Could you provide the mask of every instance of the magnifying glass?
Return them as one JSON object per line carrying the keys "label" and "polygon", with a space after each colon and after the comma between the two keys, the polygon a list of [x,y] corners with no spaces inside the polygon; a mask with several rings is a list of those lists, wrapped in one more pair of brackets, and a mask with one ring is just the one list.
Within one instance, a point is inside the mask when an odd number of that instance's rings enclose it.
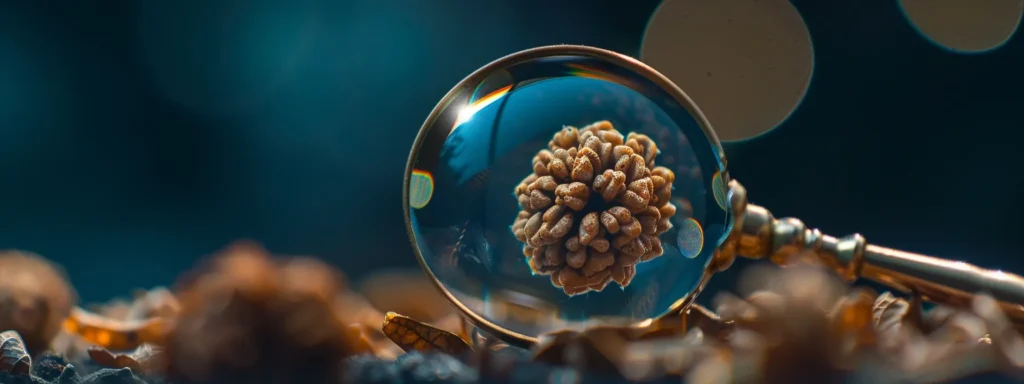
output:
{"label": "magnifying glass", "polygon": [[666,77],[636,59],[599,48],[561,45],[528,49],[489,63],[457,84],[432,111],[415,140],[405,172],[404,201],[407,229],[422,268],[458,311],[477,328],[512,345],[529,348],[541,334],[563,330],[579,330],[596,324],[629,325],[685,311],[713,275],[729,267],[737,256],[768,259],[781,265],[808,258],[831,268],[849,281],[865,278],[928,300],[963,306],[979,291],[993,295],[1016,324],[1024,324],[1024,278],[1000,271],[985,270],[966,264],[869,245],[860,234],[835,239],[794,219],[775,219],[767,209],[747,203],[746,190],[729,176],[725,154],[710,124],[690,98]]}

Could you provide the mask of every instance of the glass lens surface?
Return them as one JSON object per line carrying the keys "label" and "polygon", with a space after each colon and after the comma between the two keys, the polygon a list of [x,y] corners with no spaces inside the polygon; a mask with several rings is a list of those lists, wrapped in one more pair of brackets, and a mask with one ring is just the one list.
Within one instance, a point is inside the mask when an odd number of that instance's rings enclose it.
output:
{"label": "glass lens surface", "polygon": [[529,336],[566,328],[575,329],[597,322],[623,324],[658,316],[696,288],[715,248],[731,225],[726,202],[726,176],[719,145],[694,114],[688,100],[646,66],[618,54],[594,49],[527,50],[500,60],[468,77],[444,99],[423,127],[412,153],[408,171],[409,225],[424,265],[456,300],[475,315],[508,331]]}

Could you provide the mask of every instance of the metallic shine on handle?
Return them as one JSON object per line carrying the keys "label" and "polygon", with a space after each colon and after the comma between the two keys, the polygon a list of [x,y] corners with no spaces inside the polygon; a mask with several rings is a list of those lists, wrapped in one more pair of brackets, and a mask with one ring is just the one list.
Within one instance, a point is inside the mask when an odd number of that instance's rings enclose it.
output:
{"label": "metallic shine on handle", "polygon": [[895,290],[918,295],[924,300],[960,307],[967,306],[974,295],[980,293],[988,294],[995,298],[1017,328],[1024,328],[1024,277],[999,270],[988,270],[966,263],[906,252],[868,244],[862,235],[856,234],[838,238],[822,234],[819,230],[807,228],[800,220],[793,218],[777,219],[765,208],[747,203],[746,189],[734,180],[729,183],[729,201],[734,217],[733,231],[719,247],[709,268],[705,280],[712,274],[728,268],[738,256],[755,259],[766,258],[777,264],[784,265],[803,259],[822,264],[831,269],[850,282],[862,278],[882,284]]}

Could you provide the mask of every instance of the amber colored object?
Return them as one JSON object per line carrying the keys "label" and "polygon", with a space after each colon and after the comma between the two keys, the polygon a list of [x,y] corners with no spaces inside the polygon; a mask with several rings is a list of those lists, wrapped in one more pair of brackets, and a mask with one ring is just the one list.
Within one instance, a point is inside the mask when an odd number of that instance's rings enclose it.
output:
{"label": "amber colored object", "polygon": [[109,318],[75,307],[68,318],[64,320],[63,328],[66,333],[78,335],[86,341],[97,346],[107,349],[122,351],[135,349],[146,343],[155,343],[160,342],[168,326],[168,320],[160,317],[153,317],[142,320],[132,320],[122,321]]}
{"label": "amber colored object", "polygon": [[101,366],[113,368],[129,368],[138,372],[149,372],[154,370],[163,368],[164,363],[163,348],[149,344],[143,344],[126,353],[114,352],[101,347],[92,347],[88,349],[88,355],[93,361]]}
{"label": "amber colored object", "polygon": [[388,312],[381,328],[384,334],[406,352],[415,351],[440,351],[455,355],[461,355],[471,350],[470,345],[458,335],[411,319],[393,312]]}

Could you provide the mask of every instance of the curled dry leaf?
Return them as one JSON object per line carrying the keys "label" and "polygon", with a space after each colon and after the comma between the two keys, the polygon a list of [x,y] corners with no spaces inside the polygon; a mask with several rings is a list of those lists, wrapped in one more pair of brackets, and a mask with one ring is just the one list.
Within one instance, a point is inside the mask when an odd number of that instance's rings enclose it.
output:
{"label": "curled dry leaf", "polygon": [[63,325],[65,332],[74,335],[91,344],[110,350],[133,350],[146,343],[159,343],[167,330],[169,319],[159,318],[151,318],[143,320],[117,320],[89,312],[76,306],[71,310],[71,315],[65,320]]}
{"label": "curled dry leaf", "polygon": [[396,344],[405,351],[439,351],[455,355],[462,355],[471,351],[471,346],[457,334],[440,329],[393,312],[387,312],[382,328],[383,333]]}
{"label": "curled dry leaf", "polygon": [[20,336],[16,331],[5,331],[0,334],[0,372],[5,372],[14,375],[28,375],[32,365],[32,361],[25,347],[24,342]]}
{"label": "curled dry leaf", "polygon": [[161,369],[165,362],[164,350],[160,347],[150,344],[143,344],[128,353],[115,353],[101,347],[92,347],[88,349],[88,354],[93,361],[99,365],[110,368],[128,368],[138,372],[149,372]]}
{"label": "curled dry leaf", "polygon": [[913,312],[918,310],[911,302],[895,296],[888,292],[884,292],[876,298],[872,308],[872,320],[877,333],[880,346],[883,350],[896,350],[905,346],[920,333],[920,328],[914,326],[913,321],[914,317]]}

